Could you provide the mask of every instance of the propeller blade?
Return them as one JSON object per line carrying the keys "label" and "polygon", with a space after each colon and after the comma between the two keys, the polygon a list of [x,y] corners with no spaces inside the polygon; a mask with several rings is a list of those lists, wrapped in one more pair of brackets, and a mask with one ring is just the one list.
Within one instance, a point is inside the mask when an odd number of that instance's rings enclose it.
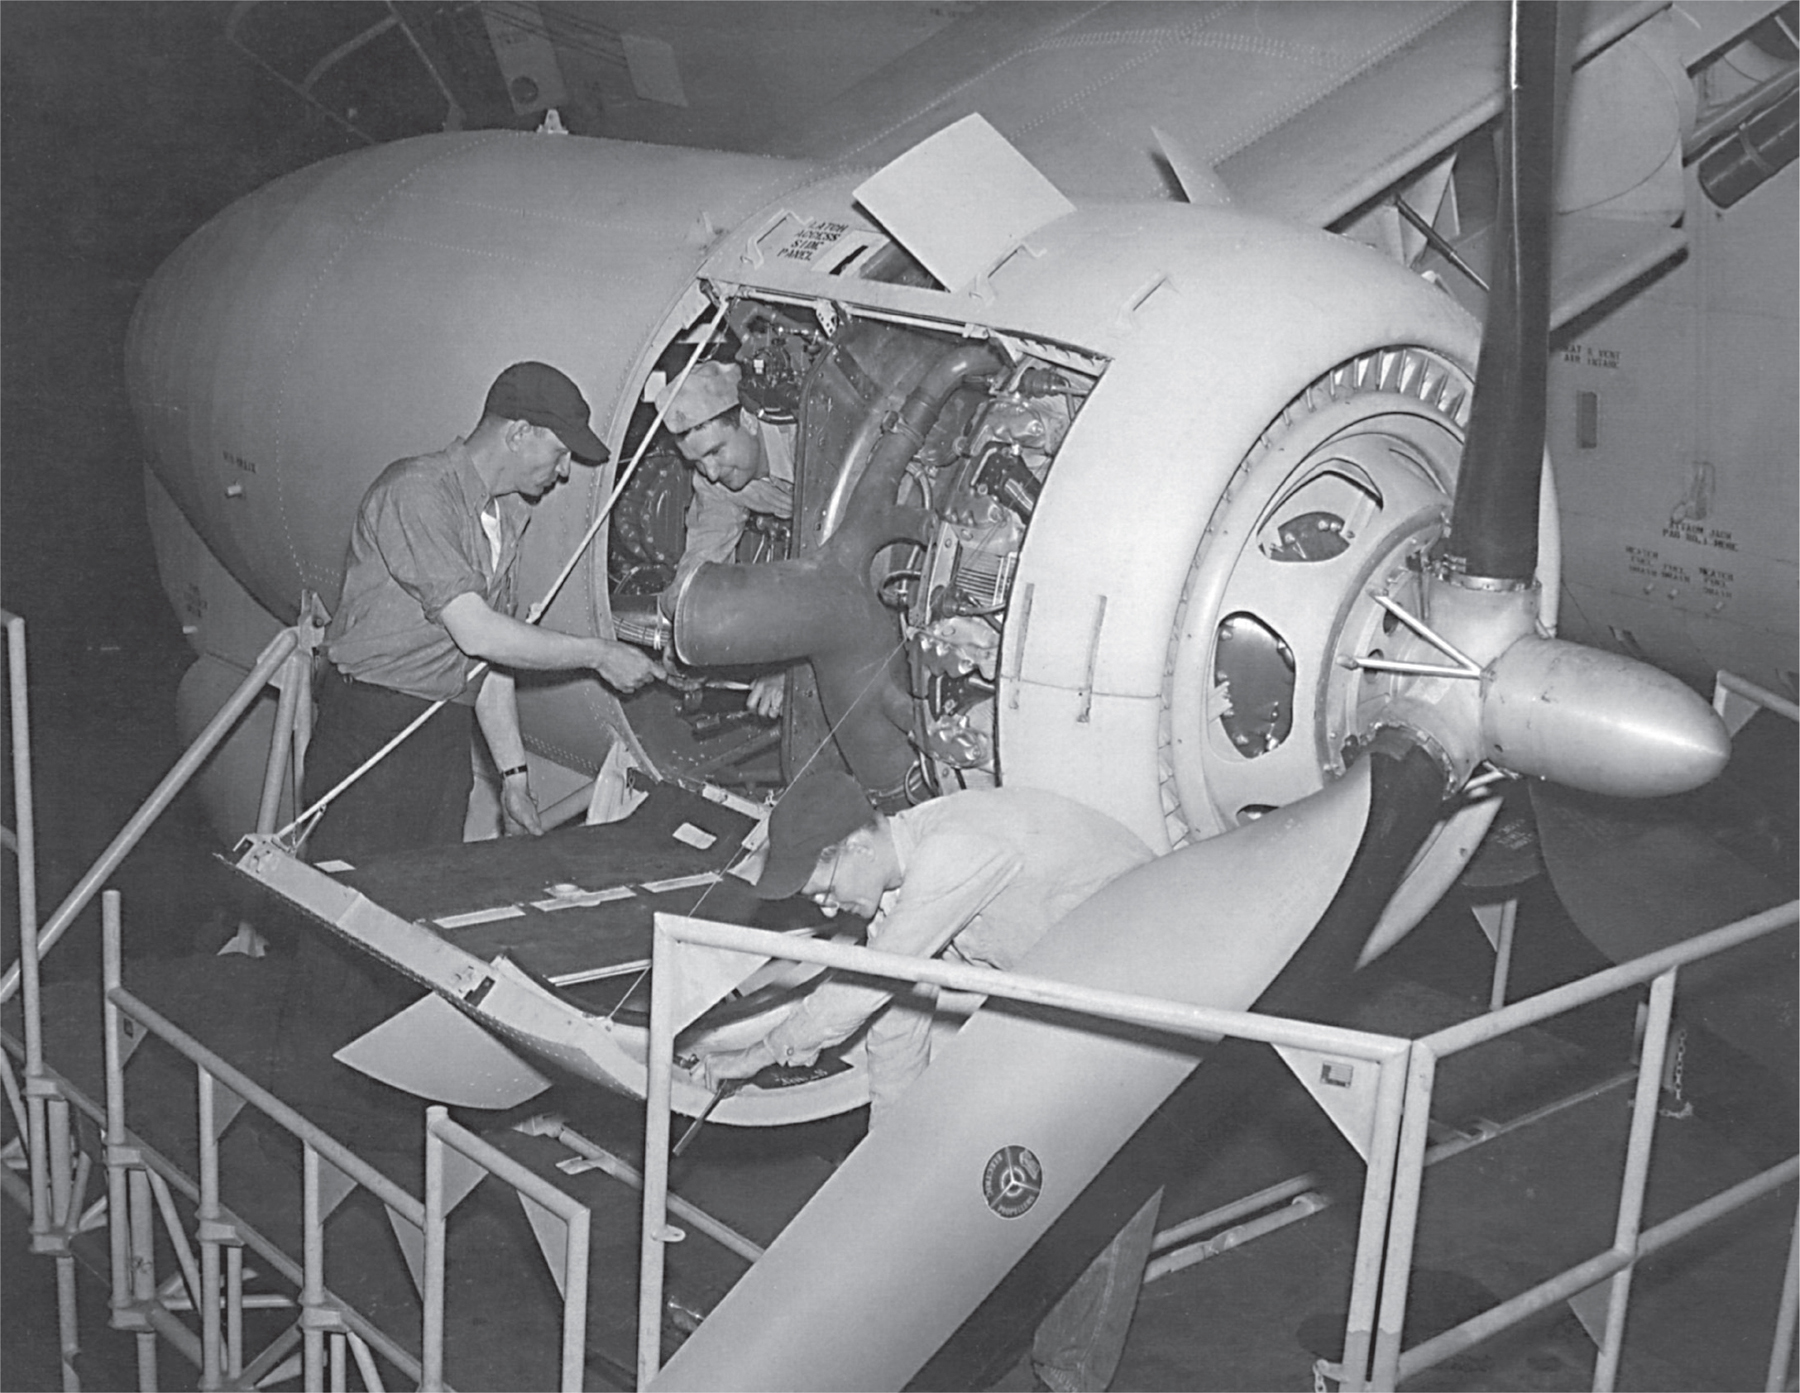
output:
{"label": "propeller blade", "polygon": [[[1123,1027],[1093,1031],[1061,1012],[989,1003],[973,1017],[664,1367],[652,1386],[681,1388],[844,1389],[902,1387],[949,1337],[1193,1068],[1202,1046]],[[1364,760],[1330,787],[1222,836],[1186,847],[1122,875],[1064,918],[1017,967],[1018,972],[1096,988],[1242,1010],[1257,998],[1310,935],[1352,867],[1370,819],[1370,761]],[[1010,1159],[1041,1168],[1042,1192],[1021,1208],[983,1182]],[[848,1328],[855,1340],[828,1337]]]}
{"label": "propeller blade", "polygon": [[1555,94],[1560,4],[1514,2],[1510,14],[1511,32],[1507,118],[1502,122],[1498,237],[1470,422],[1451,523],[1442,551],[1447,572],[1529,585],[1537,564],[1539,484],[1543,451],[1549,315],[1550,226],[1555,158]]}
{"label": "propeller blade", "polygon": [[[1545,868],[1557,898],[1580,933],[1613,962],[1626,962],[1785,902],[1793,893],[1719,842],[1694,821],[1664,806],[1621,804],[1534,782],[1529,789]],[[1682,968],[1679,984],[1682,1017],[1703,1026],[1793,1085],[1797,1067],[1794,1047],[1795,943],[1790,935],[1768,937]]]}
{"label": "propeller blade", "polygon": [[[1259,1012],[1324,1021],[1338,1018],[1347,980],[1374,922],[1438,818],[1445,779],[1439,764],[1420,748],[1388,737],[1329,792],[1334,799],[1366,798],[1361,836],[1347,865],[1341,861],[1352,826],[1305,810],[1325,793],[1281,811],[1305,816],[1312,863],[1266,858],[1267,849],[1234,832],[1201,845],[1211,849],[1197,893],[1210,905],[1228,897],[1243,874],[1266,895],[1279,876],[1300,873],[1316,892],[1338,885],[1329,900],[1315,898],[1316,924],[1250,1006]],[[1260,1045],[1226,1039],[1205,1049],[1205,1061],[1085,1188],[1079,1198],[911,1381],[913,1388],[986,1387],[1011,1361],[1002,1357],[1016,1345],[1118,1230],[1121,1217],[1131,1214],[1170,1178],[1171,1159],[1194,1154],[1210,1118],[1232,1115],[1244,1106],[1244,1090],[1267,1077],[1254,1064]],[[1224,906],[1243,939],[1245,922],[1262,927],[1248,905],[1241,910]],[[1230,943],[1214,943],[1212,952],[1231,956],[1246,950]],[[1284,940],[1294,926],[1284,923],[1271,927]],[[1367,781],[1367,794],[1357,794],[1352,781]]]}
{"label": "propeller blade", "polygon": [[[1090,1032],[1055,1012],[991,1005],[978,1013],[661,1371],[653,1387],[873,1388],[902,1386],[975,1311],[1193,1069],[1202,1050],[1124,1028]],[[1444,771],[1427,749],[1386,734],[1340,781],[1244,827],[1173,853],[1121,877],[1062,920],[1017,969],[1034,976],[1206,1005],[1312,1017],[1328,1011],[1377,917],[1436,819],[1445,790]],[[1006,1210],[979,1182],[1002,1159],[1024,1151],[1043,1189],[1024,1209]],[[1016,1277],[994,1299],[1011,1303],[1013,1319],[1030,1319],[1048,1287],[1026,1293]],[[945,1351],[923,1374],[927,1386],[945,1386],[972,1358]],[[856,1341],[820,1340],[821,1331],[858,1329]],[[927,1292],[915,1280],[921,1269],[938,1274]],[[986,1306],[970,1329],[991,1330]]]}

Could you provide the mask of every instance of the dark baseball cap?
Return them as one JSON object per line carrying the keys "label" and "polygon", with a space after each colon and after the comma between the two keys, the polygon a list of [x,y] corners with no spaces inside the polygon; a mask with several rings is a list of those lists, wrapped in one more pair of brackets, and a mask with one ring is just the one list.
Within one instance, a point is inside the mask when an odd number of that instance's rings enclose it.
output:
{"label": "dark baseball cap", "polygon": [[504,370],[495,380],[487,396],[483,413],[509,420],[525,420],[534,425],[552,430],[575,457],[594,464],[603,464],[611,458],[608,449],[591,430],[589,405],[574,382],[560,371],[539,361],[518,362]]}
{"label": "dark baseball cap", "polygon": [[802,889],[817,866],[821,853],[860,829],[877,823],[877,815],[857,781],[844,772],[828,770],[806,772],[789,787],[770,814],[768,849],[763,871],[753,888],[757,897],[768,900],[786,899]]}

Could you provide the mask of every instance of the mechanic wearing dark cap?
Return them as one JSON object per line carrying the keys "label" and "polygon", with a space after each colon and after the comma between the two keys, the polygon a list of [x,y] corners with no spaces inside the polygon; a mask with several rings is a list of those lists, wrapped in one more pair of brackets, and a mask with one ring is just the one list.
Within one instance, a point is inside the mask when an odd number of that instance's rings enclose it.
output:
{"label": "mechanic wearing dark cap", "polygon": [[[1114,878],[1153,858],[1150,849],[1121,823],[1081,804],[1046,791],[1013,787],[955,793],[883,817],[848,774],[822,771],[803,774],[785,793],[770,816],[767,854],[754,892],[766,900],[804,893],[832,914],[841,909],[869,919],[868,947],[894,953],[952,958],[1001,970],[1012,969],[1052,925]],[[770,1064],[806,1064],[868,1023],[867,1047],[872,1129],[930,1061],[933,988],[919,987],[898,1000],[889,987],[828,978],[754,1046],[700,1059],[710,1086],[751,1077]],[[1038,1381],[1053,1389],[1105,1389],[1121,1355],[1161,1203],[1159,1191],[1131,1219],[1039,1326],[1030,1357]]]}
{"label": "mechanic wearing dark cap", "polygon": [[[476,428],[441,451],[391,463],[361,500],[348,548],[342,594],[323,646],[332,666],[319,687],[317,724],[308,756],[305,800],[309,807],[436,700],[449,703],[334,801],[307,840],[311,859],[359,861],[368,855],[461,841],[472,780],[470,703],[502,780],[502,806],[508,833],[541,833],[518,726],[513,671],[591,670],[622,693],[636,690],[662,673],[641,650],[608,637],[580,637],[526,624],[515,616],[518,545],[534,502],[568,477],[571,457],[604,464],[609,452],[591,429],[588,402],[567,375],[541,362],[519,362],[494,380]],[[471,696],[464,692],[472,669],[483,659],[494,666]]]}

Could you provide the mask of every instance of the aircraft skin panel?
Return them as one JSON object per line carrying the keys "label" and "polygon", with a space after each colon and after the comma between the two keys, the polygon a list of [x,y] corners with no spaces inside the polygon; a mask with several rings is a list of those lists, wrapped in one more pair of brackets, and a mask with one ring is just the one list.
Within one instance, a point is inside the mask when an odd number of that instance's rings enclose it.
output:
{"label": "aircraft skin panel", "polygon": [[[618,443],[658,328],[689,291],[696,267],[726,229],[810,170],[780,161],[564,137],[491,133],[421,137],[312,167],[233,206],[177,252],[144,293],[127,350],[133,399],[155,468],[186,520],[242,589],[275,617],[292,620],[303,588],[335,606],[353,513],[365,486],[390,460],[440,448],[475,425],[489,383],[508,362],[537,358],[565,366],[596,408],[596,428]],[[532,747],[590,774],[627,723],[612,693],[589,677],[536,684],[522,700]],[[583,468],[536,507],[520,553],[520,609],[546,593],[609,494],[614,470]],[[607,633],[604,534],[588,551],[548,617],[569,633]],[[165,584],[178,611],[222,588],[200,568],[164,559]],[[185,555],[175,527],[154,530],[165,559]],[[236,635],[219,656],[248,669],[257,647],[236,651]]]}
{"label": "aircraft skin panel", "polygon": [[247,675],[252,660],[282,628],[282,622],[252,598],[234,578],[191,525],[156,472],[144,470],[146,509],[155,548],[159,579],[174,608],[185,638],[196,653],[210,655],[238,665],[242,675]]}
{"label": "aircraft skin panel", "polygon": [[1271,127],[1218,163],[1219,177],[1247,203],[1281,217],[1322,227],[1338,219],[1499,112],[1502,98],[1495,80],[1505,53],[1505,7],[1477,4],[1423,12],[1355,77],[1322,93],[1301,91]]}
{"label": "aircraft skin panel", "polygon": [[[1013,716],[1012,694],[1032,686],[1118,700],[1163,699],[1184,585],[1221,496],[1248,451],[1308,383],[1371,348],[1397,344],[1425,346],[1466,365],[1475,353],[1476,326],[1450,297],[1363,247],[1323,236],[1258,236],[1260,220],[1216,212],[1179,249],[1170,244],[1128,278],[1093,270],[1085,258],[1124,241],[1125,219],[1134,218],[1138,237],[1163,214],[1142,206],[1131,212],[1085,209],[1044,231],[1040,258],[1015,258],[993,277],[996,316],[1009,323],[1048,323],[1057,284],[1096,282],[1107,289],[1077,298],[1096,322],[1077,326],[1064,308],[1058,330],[1104,332],[1112,360],[1065,441],[1039,501],[1021,552],[1014,594],[1031,594],[1029,619],[1016,616],[1003,637],[999,731],[1001,769],[1009,778],[1028,770],[1030,783],[1068,771],[1049,787],[1096,804],[1162,850],[1172,844],[1161,796],[1115,776],[1100,784],[1065,758],[1061,729]],[[1119,284],[1133,285],[1144,306],[1118,329]],[[1190,825],[1199,836],[1224,826],[1197,806]],[[1170,212],[1185,223],[1199,223],[1198,211]]]}
{"label": "aircraft skin panel", "polygon": [[881,165],[932,132],[978,110],[1070,196],[1127,200],[1176,198],[1180,193],[1159,160],[1151,125],[1168,132],[1188,154],[1206,165],[1221,161],[1456,9],[1454,5],[1294,3],[1264,6],[1139,4],[1037,7],[1005,5],[950,26],[771,144],[779,154]]}
{"label": "aircraft skin panel", "polygon": [[[1500,113],[1505,7],[1491,4],[1322,2],[1265,5],[1155,4],[990,6],[945,28],[818,112],[775,133],[769,146],[776,154],[880,166],[944,126],[978,111],[1063,191],[1075,199],[1170,200],[1183,197],[1151,128],[1164,132],[1187,162],[1215,172],[1236,205],[1318,226],[1330,225]],[[1658,0],[1619,0],[1585,6],[1582,54],[1591,54],[1664,7]]]}
{"label": "aircraft skin panel", "polygon": [[1162,707],[1158,696],[1128,696],[1018,680],[1008,686],[999,715],[999,729],[1023,733],[1004,744],[999,766],[1004,782],[1076,796],[1127,826],[1155,850],[1171,844],[1159,791],[1162,777],[1157,758],[1157,736]]}
{"label": "aircraft skin panel", "polygon": [[[197,499],[179,499],[201,533],[270,610],[290,615],[304,586],[335,602],[344,543],[361,487],[393,458],[438,448],[474,425],[488,383],[509,362],[532,357],[565,364],[593,402],[615,406],[615,433],[632,405],[624,384],[644,345],[639,333],[617,334],[617,324],[656,324],[685,289],[699,260],[721,231],[806,170],[775,161],[545,136],[485,133],[404,140],[277,185],[232,207],[152,282],[139,311],[128,355],[170,363],[171,381],[134,381],[137,405],[162,473],[174,477],[192,460],[202,479]],[[546,544],[581,537],[596,489],[553,492],[533,521],[521,577],[525,594],[540,593],[567,555],[546,556]],[[210,254],[219,246],[259,248],[256,255],[221,262]],[[182,419],[167,402],[199,402],[198,415]],[[175,324],[163,318],[195,304],[203,307]]]}
{"label": "aircraft skin panel", "polygon": [[1800,253],[1793,211],[1800,180],[1792,166],[1730,210],[1713,209],[1690,183],[1692,254],[1634,297],[1579,328],[1551,359],[1548,443],[1561,465],[1570,635],[1600,646],[1655,654],[1659,662],[1704,689],[1722,667],[1774,690],[1792,693],[1800,634],[1800,575],[1795,556],[1794,519],[1800,508],[1800,475],[1793,463],[1800,445],[1792,395],[1800,364],[1795,305],[1800,301]]}
{"label": "aircraft skin panel", "polygon": [[[1416,16],[1415,33],[1401,35],[1348,80],[1319,95],[1301,93],[1270,129],[1238,147],[1218,163],[1218,174],[1244,203],[1272,215],[1318,226],[1333,224],[1501,113],[1506,45],[1506,6],[1476,3]],[[1667,6],[1654,0],[1607,0],[1582,6],[1583,36],[1576,51],[1584,58]]]}

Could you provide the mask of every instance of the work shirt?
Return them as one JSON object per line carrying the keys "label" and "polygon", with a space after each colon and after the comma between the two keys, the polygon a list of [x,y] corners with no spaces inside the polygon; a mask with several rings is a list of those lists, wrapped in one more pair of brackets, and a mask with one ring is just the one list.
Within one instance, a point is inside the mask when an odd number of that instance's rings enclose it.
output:
{"label": "work shirt", "polygon": [[[1152,859],[1151,849],[1118,821],[1059,795],[1032,789],[1006,788],[953,794],[894,814],[888,822],[903,879],[899,888],[886,893],[867,933],[871,949],[931,957],[941,951],[962,962],[1008,971],[1066,914],[1119,874]],[[822,1049],[847,1039],[878,1010],[867,1040],[871,1097],[877,1119],[929,1063],[932,994],[928,988],[895,1002],[892,988],[832,979],[810,994],[766,1039],[779,1063],[810,1063]]]}
{"label": "work shirt", "polygon": [[[459,650],[439,618],[444,607],[462,593],[478,593],[493,611],[511,616],[516,607],[515,578],[519,541],[530,515],[527,505],[514,494],[492,500],[461,437],[443,451],[393,462],[373,482],[361,501],[348,545],[342,594],[326,636],[326,655],[348,677],[429,700],[475,697],[464,685],[476,662]],[[484,509],[497,518],[498,553],[481,519]]]}
{"label": "work shirt", "polygon": [[792,517],[794,472],[793,451],[794,426],[772,426],[758,419],[754,421],[769,473],[736,491],[693,474],[693,497],[687,513],[685,547],[677,569],[676,585],[706,561],[730,564],[751,513],[762,513],[785,519]]}

